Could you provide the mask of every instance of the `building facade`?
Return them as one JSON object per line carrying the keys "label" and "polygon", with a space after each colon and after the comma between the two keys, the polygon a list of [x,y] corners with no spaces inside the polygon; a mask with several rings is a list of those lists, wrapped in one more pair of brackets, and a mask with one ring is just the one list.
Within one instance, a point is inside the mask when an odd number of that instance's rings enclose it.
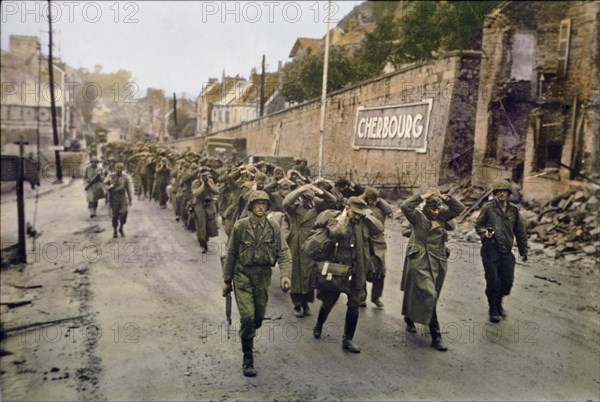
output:
{"label": "building facade", "polygon": [[508,2],[486,17],[482,48],[485,55],[481,62],[480,93],[477,110],[474,151],[474,183],[483,186],[500,177],[508,178],[522,185],[524,194],[530,198],[548,199],[572,186],[577,186],[583,177],[599,171],[599,154],[600,56],[598,47],[600,3],[583,1]]}

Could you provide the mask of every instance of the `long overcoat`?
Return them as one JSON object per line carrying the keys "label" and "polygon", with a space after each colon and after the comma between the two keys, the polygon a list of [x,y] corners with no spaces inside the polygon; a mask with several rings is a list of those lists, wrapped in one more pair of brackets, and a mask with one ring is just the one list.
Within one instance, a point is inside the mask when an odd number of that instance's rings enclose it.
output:
{"label": "long overcoat", "polygon": [[404,293],[402,314],[421,324],[429,324],[446,276],[449,251],[446,247],[448,236],[445,229],[446,223],[461,213],[465,207],[461,202],[450,197],[445,202],[447,208],[443,207],[436,219],[424,211],[417,209],[422,200],[421,195],[417,194],[404,201],[401,205],[401,210],[412,226],[412,233],[409,240],[406,252],[401,288]]}

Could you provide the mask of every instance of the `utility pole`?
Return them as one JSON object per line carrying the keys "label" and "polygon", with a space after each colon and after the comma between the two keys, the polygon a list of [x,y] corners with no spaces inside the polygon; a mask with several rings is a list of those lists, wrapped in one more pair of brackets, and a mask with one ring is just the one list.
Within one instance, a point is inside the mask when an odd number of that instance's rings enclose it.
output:
{"label": "utility pole", "polygon": [[261,74],[260,93],[260,106],[259,117],[262,117],[264,114],[264,101],[265,103],[264,95],[265,75],[265,55],[263,55],[262,58],[262,70]]}
{"label": "utility pole", "polygon": [[60,152],[58,149],[59,144],[57,124],[54,87],[53,64],[53,42],[52,37],[53,33],[52,31],[51,0],[48,0],[48,11],[49,33],[49,54],[48,59],[49,79],[51,102],[51,109],[52,121],[54,150],[55,154],[56,172],[57,183],[62,183],[62,169],[61,165]]}
{"label": "utility pole", "polygon": [[177,100],[175,92],[173,94],[173,106],[174,126],[174,131],[175,137],[176,139],[180,137],[178,136],[177,117]]}
{"label": "utility pole", "polygon": [[327,87],[328,64],[329,50],[330,32],[331,10],[331,0],[329,0],[328,4],[327,23],[327,28],[324,61],[322,85],[321,103],[320,120],[320,135],[319,158],[319,167],[318,171],[319,177],[322,177],[323,167],[323,154],[324,136],[325,114]]}
{"label": "utility pole", "polygon": [[23,136],[21,136],[19,141],[13,143],[19,145],[19,156],[16,185],[18,217],[18,261],[22,263],[27,263],[26,252],[25,227],[24,189],[23,189],[25,172],[24,171],[24,160],[23,156],[24,152],[24,145],[28,145],[29,143],[23,141]]}

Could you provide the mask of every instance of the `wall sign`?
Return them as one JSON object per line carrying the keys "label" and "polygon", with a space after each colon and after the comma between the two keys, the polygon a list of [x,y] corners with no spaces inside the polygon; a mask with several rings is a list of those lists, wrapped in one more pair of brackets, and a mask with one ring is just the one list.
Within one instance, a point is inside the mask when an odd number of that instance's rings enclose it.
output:
{"label": "wall sign", "polygon": [[393,150],[410,150],[420,153],[425,153],[427,149],[427,136],[429,128],[430,115],[432,107],[433,99],[427,99],[421,102],[399,105],[380,107],[358,107],[352,143],[354,149],[367,148]]}

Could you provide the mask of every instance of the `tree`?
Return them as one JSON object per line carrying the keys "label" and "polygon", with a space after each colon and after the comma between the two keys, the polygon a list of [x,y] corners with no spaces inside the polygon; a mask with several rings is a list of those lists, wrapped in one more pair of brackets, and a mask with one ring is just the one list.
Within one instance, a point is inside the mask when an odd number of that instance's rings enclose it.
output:
{"label": "tree", "polygon": [[[286,100],[292,102],[300,102],[319,97],[322,89],[322,80],[324,60],[324,53],[322,52],[317,55],[306,55],[299,59],[286,64],[282,70],[282,87],[281,91]],[[334,91],[342,88],[356,81],[356,69],[351,58],[341,49],[331,48],[329,55],[328,78],[328,91]]]}

